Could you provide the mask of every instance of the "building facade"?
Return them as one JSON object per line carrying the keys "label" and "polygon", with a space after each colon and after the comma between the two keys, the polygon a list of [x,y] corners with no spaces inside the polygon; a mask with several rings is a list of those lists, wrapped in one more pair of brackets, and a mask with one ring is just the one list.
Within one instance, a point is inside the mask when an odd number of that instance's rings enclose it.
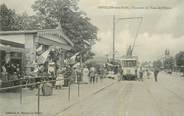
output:
{"label": "building facade", "polygon": [[[1,31],[0,34],[0,54],[1,58],[0,65],[1,65],[5,62],[9,62],[5,60],[8,58],[9,60],[16,61],[17,58],[17,62],[23,62],[20,64],[22,64],[27,68],[25,69],[29,71],[30,68],[33,67],[34,63],[37,61],[37,57],[41,56],[43,52],[44,52],[49,49],[62,51],[62,53],[71,49],[72,49],[73,45],[73,44],[63,33],[61,29],[50,29],[46,30],[42,30],[24,31]],[[63,54],[59,54],[59,57],[60,61],[63,60]],[[39,53],[37,53],[38,51],[39,48],[41,52]],[[18,61],[19,58],[20,61]]]}

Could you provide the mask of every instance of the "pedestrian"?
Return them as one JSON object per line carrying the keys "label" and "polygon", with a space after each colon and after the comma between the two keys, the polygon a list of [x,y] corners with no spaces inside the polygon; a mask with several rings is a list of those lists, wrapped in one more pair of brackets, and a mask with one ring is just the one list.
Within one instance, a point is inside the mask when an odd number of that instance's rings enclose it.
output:
{"label": "pedestrian", "polygon": [[119,66],[118,69],[118,81],[121,81],[122,79],[123,71],[121,66]]}
{"label": "pedestrian", "polygon": [[57,88],[61,89],[64,84],[64,76],[62,72],[63,71],[59,69],[57,73],[58,73],[56,80],[55,88],[57,89]]}
{"label": "pedestrian", "polygon": [[150,78],[150,72],[147,68],[146,70],[146,74],[148,79]]}
{"label": "pedestrian", "polygon": [[99,79],[99,74],[97,73],[95,73],[95,82],[97,83]]}
{"label": "pedestrian", "polygon": [[115,66],[114,69],[114,74],[116,75],[118,72],[118,66]]}
{"label": "pedestrian", "polygon": [[79,65],[77,66],[75,72],[76,70],[76,83],[80,83],[78,82],[82,81],[81,73],[81,69]]}
{"label": "pedestrian", "polygon": [[2,72],[1,73],[2,75],[1,80],[6,82],[7,80],[8,82],[7,75],[7,71],[5,65],[3,65],[1,70]]}
{"label": "pedestrian", "polygon": [[22,74],[20,68],[18,66],[16,70],[17,78],[20,79],[21,79]]}
{"label": "pedestrian", "polygon": [[89,76],[89,71],[86,65],[83,70],[82,79],[83,82],[88,84],[89,82],[89,77],[88,74]]}
{"label": "pedestrian", "polygon": [[102,65],[99,70],[100,81],[101,80],[102,81],[104,77],[104,69]]}
{"label": "pedestrian", "polygon": [[96,68],[92,67],[90,69],[90,83],[93,83],[94,85],[95,79],[95,69]]}
{"label": "pedestrian", "polygon": [[70,65],[68,65],[63,69],[65,70],[64,73],[64,86],[67,87],[69,86],[69,81],[71,78],[72,70]]}
{"label": "pedestrian", "polygon": [[[48,74],[51,76],[51,80],[56,80],[56,73],[55,73],[55,63],[54,62],[52,62],[48,64]],[[53,86],[55,86],[56,81],[54,81],[52,82]],[[46,67],[43,65],[44,66],[44,70],[45,70]],[[45,71],[44,71],[45,72]]]}
{"label": "pedestrian", "polygon": [[140,81],[143,81],[143,70],[141,66],[139,70],[139,75]]}
{"label": "pedestrian", "polygon": [[157,76],[158,78],[159,68],[157,66],[154,70],[154,74],[155,82],[157,82],[158,81]]}
{"label": "pedestrian", "polygon": [[55,64],[56,63],[52,62],[50,64],[49,62],[48,68],[48,72],[51,76],[51,78],[55,80],[56,79],[55,68]]}
{"label": "pedestrian", "polygon": [[[70,79],[70,83],[69,84],[75,83],[75,79],[77,81],[76,78],[76,68],[71,66],[71,74],[69,78]],[[76,82],[76,83],[77,83],[77,82]]]}

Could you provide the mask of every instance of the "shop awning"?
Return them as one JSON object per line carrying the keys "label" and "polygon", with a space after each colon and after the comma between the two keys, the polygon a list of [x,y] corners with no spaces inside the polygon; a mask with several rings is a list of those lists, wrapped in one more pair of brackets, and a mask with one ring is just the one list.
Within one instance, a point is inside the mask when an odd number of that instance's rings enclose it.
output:
{"label": "shop awning", "polygon": [[26,51],[27,50],[23,48],[19,48],[7,46],[0,45],[0,50],[2,50],[12,52],[18,52],[25,53]]}
{"label": "shop awning", "polygon": [[72,47],[66,43],[64,43],[60,41],[61,42],[54,41],[50,39],[48,39],[48,36],[39,36],[38,43],[45,45],[51,46],[55,46],[56,48],[60,48],[65,50],[69,50],[73,48]]}
{"label": "shop awning", "polygon": [[38,43],[51,46],[56,46],[58,48],[65,49],[63,50],[68,50],[72,49],[72,48],[74,44],[65,36],[61,30],[57,29],[49,29],[47,30],[39,31],[37,37],[38,35],[37,41]]}

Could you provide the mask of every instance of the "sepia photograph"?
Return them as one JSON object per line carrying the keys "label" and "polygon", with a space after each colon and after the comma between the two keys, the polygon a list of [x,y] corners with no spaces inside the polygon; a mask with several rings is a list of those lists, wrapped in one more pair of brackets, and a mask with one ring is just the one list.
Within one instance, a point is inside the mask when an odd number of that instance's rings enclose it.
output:
{"label": "sepia photograph", "polygon": [[184,1],[180,0],[82,0],[0,0],[0,116],[184,116],[184,6]]}

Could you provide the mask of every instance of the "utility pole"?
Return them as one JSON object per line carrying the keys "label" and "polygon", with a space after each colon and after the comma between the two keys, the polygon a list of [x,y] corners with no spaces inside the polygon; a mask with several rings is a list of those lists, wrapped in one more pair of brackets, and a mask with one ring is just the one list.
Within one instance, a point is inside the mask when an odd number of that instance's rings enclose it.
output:
{"label": "utility pole", "polygon": [[115,15],[113,15],[113,55],[112,53],[113,57],[112,55],[113,60],[113,64],[115,60]]}
{"label": "utility pole", "polygon": [[115,37],[116,25],[116,21],[123,20],[127,20],[140,19],[140,22],[139,22],[135,37],[133,42],[133,46],[132,44],[130,51],[131,49],[131,53],[132,53],[135,46],[136,40],[137,39],[139,30],[143,20],[143,17],[133,17],[121,18],[117,18],[117,20],[114,14],[113,16],[113,55],[112,53],[113,63],[115,60]]}

